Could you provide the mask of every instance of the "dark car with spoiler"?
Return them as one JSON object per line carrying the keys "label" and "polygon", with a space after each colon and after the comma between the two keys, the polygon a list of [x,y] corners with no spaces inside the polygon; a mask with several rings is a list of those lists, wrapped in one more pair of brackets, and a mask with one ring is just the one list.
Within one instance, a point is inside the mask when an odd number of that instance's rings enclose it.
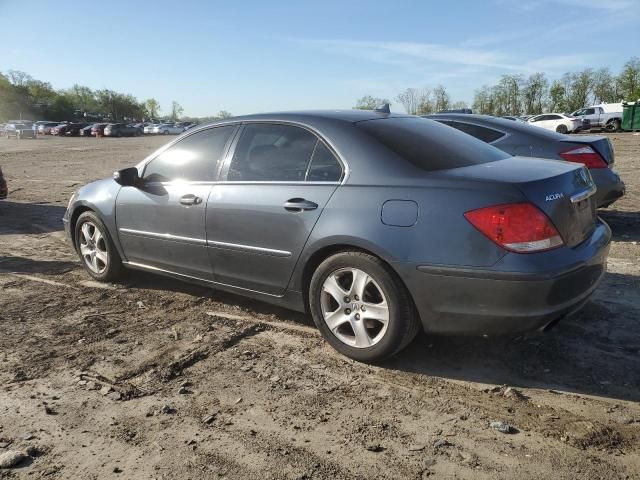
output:
{"label": "dark car with spoiler", "polygon": [[597,191],[594,197],[597,207],[607,207],[623,196],[625,192],[625,186],[617,173],[613,170],[614,160],[614,151],[609,139],[603,136],[566,135],[535,127],[528,124],[490,116],[466,114],[434,114],[425,117],[453,127],[496,147],[514,156],[542,158],[560,160],[583,164],[588,168],[597,187]]}

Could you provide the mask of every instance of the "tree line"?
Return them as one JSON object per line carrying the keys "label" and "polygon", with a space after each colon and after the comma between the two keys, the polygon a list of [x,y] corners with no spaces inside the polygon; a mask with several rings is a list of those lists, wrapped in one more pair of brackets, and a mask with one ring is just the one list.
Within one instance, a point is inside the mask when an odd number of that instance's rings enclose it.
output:
{"label": "tree line", "polygon": [[[520,74],[504,74],[495,85],[485,85],[475,91],[471,107],[475,113],[501,116],[508,115],[537,114],[547,112],[571,112],[593,104],[625,101],[635,101],[640,99],[640,58],[634,57],[625,63],[618,75],[614,75],[608,67],[597,69],[589,68],[576,72],[567,72],[558,79],[550,82],[545,73],[535,73],[528,76]],[[423,115],[450,109],[468,108],[467,103],[460,101],[452,102],[445,86],[439,85],[434,88],[408,88],[396,96],[396,101],[402,105],[408,114]],[[373,109],[385,103],[390,103],[388,99],[367,95],[357,100],[355,109]]]}
{"label": "tree line", "polygon": [[[76,84],[67,89],[54,89],[50,83],[35,79],[25,72],[10,70],[0,74],[0,122],[12,119],[25,119],[29,120],[44,119],[56,121],[86,118],[97,119],[106,119],[112,121],[148,120],[162,117],[176,121],[182,117],[184,108],[175,100],[163,117],[163,111],[158,101],[153,97],[140,102],[135,96],[106,89],[93,90],[88,87]],[[229,112],[221,111],[219,115],[232,116]]]}

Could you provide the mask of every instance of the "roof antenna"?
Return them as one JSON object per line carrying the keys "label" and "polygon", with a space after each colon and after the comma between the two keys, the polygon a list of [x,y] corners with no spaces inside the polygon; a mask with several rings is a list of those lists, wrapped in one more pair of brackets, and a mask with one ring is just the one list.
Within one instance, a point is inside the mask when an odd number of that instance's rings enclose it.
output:
{"label": "roof antenna", "polygon": [[375,109],[374,111],[378,113],[381,113],[390,114],[390,104],[388,103],[386,103],[381,106]]}

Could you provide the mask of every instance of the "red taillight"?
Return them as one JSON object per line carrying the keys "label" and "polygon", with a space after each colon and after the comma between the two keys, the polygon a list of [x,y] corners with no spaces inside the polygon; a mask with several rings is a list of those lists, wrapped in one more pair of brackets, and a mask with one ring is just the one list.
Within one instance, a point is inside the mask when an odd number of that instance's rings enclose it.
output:
{"label": "red taillight", "polygon": [[588,146],[584,146],[580,147],[576,147],[566,151],[560,152],[560,156],[567,161],[584,164],[588,168],[607,168],[607,164],[598,153]]}
{"label": "red taillight", "polygon": [[508,250],[520,253],[529,253],[552,249],[562,245],[563,241],[558,232],[547,216],[530,203],[513,203],[482,208],[466,212],[464,216],[473,226],[495,243]]}

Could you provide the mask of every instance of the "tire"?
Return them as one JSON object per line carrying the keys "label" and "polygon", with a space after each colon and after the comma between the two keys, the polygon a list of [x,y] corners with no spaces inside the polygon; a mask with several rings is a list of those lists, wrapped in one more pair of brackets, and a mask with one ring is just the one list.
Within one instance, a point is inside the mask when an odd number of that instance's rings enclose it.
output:
{"label": "tire", "polygon": [[[355,360],[365,362],[377,362],[394,355],[407,346],[415,337],[420,327],[420,322],[415,310],[413,301],[405,287],[395,273],[383,261],[367,253],[356,251],[346,251],[335,254],[323,261],[313,274],[309,288],[309,306],[314,322],[327,342],[340,353]],[[325,314],[331,320],[331,314],[337,314],[333,316],[336,327],[330,328],[325,318]],[[384,318],[386,314],[386,325],[374,317]],[[333,290],[335,294],[329,294],[327,290]],[[365,286],[359,288],[354,283]],[[345,295],[340,300],[335,297]]]}
{"label": "tire", "polygon": [[168,135],[169,133],[168,129],[167,131],[166,129],[163,133],[164,135]]}
{"label": "tire", "polygon": [[561,124],[556,127],[556,131],[557,133],[566,134],[568,133],[568,129],[566,126],[566,125]]}
{"label": "tire", "polygon": [[612,133],[620,130],[620,121],[617,119],[613,119],[605,125],[605,131]]}
{"label": "tire", "polygon": [[[108,282],[116,279],[121,275],[123,268],[121,259],[117,250],[104,224],[94,212],[88,211],[81,214],[76,223],[74,231],[76,249],[85,270],[95,279],[102,282]],[[96,232],[100,234],[96,238]]]}

